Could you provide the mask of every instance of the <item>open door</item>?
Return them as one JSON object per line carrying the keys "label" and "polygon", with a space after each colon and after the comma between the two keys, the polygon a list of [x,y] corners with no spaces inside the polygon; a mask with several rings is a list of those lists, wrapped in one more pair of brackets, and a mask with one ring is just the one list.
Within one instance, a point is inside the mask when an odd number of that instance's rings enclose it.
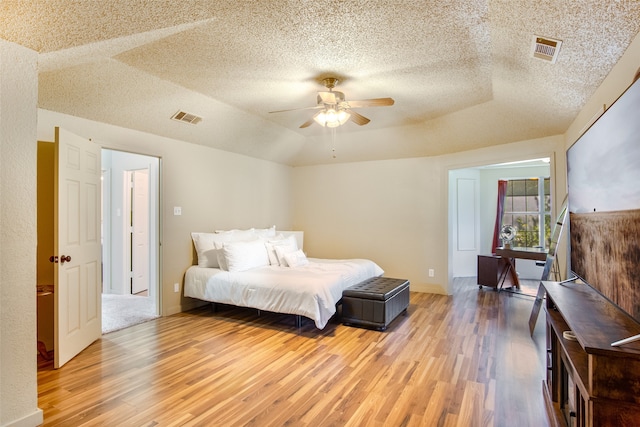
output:
{"label": "open door", "polygon": [[54,309],[54,367],[59,368],[101,336],[101,294],[100,185],[101,174],[100,159],[100,147],[89,140],[80,137],[57,127],[55,133],[54,236],[54,253],[50,260],[54,263],[55,304]]}
{"label": "open door", "polygon": [[131,294],[137,294],[141,292],[148,291],[149,285],[149,201],[149,169],[128,171],[131,178],[130,194],[131,206],[130,223],[131,229],[130,233],[131,245],[130,269],[131,271]]}

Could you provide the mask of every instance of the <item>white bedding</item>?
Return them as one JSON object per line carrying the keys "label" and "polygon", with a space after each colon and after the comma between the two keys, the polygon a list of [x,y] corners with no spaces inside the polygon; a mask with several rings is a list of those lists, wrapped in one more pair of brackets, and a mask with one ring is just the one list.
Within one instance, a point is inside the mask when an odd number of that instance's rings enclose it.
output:
{"label": "white bedding", "polygon": [[373,261],[361,259],[335,260],[309,258],[308,265],[293,268],[270,265],[239,272],[230,272],[215,268],[192,266],[187,270],[185,278],[185,296],[207,301],[254,308],[273,312],[300,315],[314,320],[316,328],[323,329],[336,310],[336,304],[341,299],[343,290],[368,278],[383,275],[383,270]]}

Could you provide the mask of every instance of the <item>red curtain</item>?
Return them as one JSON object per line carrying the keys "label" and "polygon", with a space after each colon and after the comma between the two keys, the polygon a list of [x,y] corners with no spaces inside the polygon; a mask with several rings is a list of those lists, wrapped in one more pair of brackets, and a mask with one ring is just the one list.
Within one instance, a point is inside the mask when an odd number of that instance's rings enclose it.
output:
{"label": "red curtain", "polygon": [[504,210],[504,204],[507,188],[508,181],[504,180],[499,180],[498,183],[497,210],[494,230],[492,246],[492,253],[496,254],[495,253],[495,249],[499,246],[499,234],[500,234],[502,218]]}

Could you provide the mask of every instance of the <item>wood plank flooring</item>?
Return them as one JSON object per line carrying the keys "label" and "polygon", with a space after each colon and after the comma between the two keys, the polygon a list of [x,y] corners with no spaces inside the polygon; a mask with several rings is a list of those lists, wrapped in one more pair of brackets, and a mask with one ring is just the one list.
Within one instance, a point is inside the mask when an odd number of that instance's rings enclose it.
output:
{"label": "wood plank flooring", "polygon": [[38,371],[39,406],[44,412],[45,426],[345,426],[547,426],[541,386],[544,375],[544,327],[541,314],[534,337],[530,338],[527,323],[533,298],[477,287],[474,278],[456,280],[453,296],[412,293],[408,311],[383,332],[344,326],[333,319],[322,332],[307,318],[297,330],[294,317],[228,307],[214,313],[207,307],[155,320],[106,335],[57,371],[46,365]]}

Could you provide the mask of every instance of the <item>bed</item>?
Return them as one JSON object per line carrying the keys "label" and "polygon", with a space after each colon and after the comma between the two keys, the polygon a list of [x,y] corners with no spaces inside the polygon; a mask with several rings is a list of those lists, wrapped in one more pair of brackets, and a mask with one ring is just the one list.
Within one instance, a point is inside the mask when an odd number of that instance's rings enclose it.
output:
{"label": "bed", "polygon": [[236,236],[223,235],[229,232],[207,233],[192,233],[199,263],[188,268],[185,277],[184,296],[205,301],[259,309],[271,312],[296,315],[299,321],[300,316],[313,320],[317,329],[323,329],[336,311],[336,306],[341,299],[343,290],[364,280],[384,274],[382,268],[373,261],[364,259],[346,259],[342,260],[307,258],[302,251],[302,235],[271,231],[250,229],[255,233],[235,229]]}

